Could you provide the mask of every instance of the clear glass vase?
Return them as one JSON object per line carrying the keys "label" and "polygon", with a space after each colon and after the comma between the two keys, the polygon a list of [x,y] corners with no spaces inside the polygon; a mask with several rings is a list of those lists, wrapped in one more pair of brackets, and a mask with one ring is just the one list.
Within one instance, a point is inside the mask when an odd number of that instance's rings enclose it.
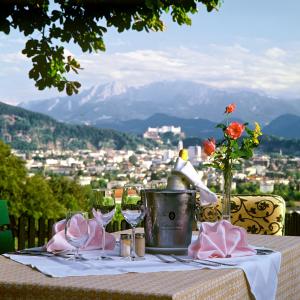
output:
{"label": "clear glass vase", "polygon": [[223,171],[223,177],[224,181],[222,199],[222,219],[230,222],[231,214],[231,196],[232,176],[232,169],[230,165]]}

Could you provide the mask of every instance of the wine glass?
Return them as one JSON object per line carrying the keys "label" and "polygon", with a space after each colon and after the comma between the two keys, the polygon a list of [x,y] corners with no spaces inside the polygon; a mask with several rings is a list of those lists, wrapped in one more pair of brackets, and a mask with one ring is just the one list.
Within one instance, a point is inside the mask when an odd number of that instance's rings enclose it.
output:
{"label": "wine glass", "polygon": [[106,255],[105,248],[105,236],[106,228],[107,224],[111,221],[115,213],[115,191],[113,190],[105,190],[105,195],[101,195],[97,200],[92,210],[93,215],[98,225],[101,227],[102,231],[101,252],[101,256],[97,258],[99,259],[110,259],[110,257]]}
{"label": "wine glass", "polygon": [[138,257],[135,251],[135,228],[145,216],[145,208],[143,202],[142,196],[145,192],[143,186],[139,184],[135,185],[128,185],[130,184],[124,186],[123,190],[121,206],[121,211],[124,218],[131,226],[132,230],[131,239],[131,245],[130,256],[124,259],[134,261],[139,260],[143,260],[143,257]]}
{"label": "wine glass", "polygon": [[79,211],[73,212],[72,211],[67,213],[65,227],[65,237],[68,243],[74,247],[76,248],[75,253],[73,257],[72,258],[76,260],[80,260],[83,259],[81,255],[79,255],[79,248],[80,248],[85,245],[89,237],[89,224],[88,213]]}

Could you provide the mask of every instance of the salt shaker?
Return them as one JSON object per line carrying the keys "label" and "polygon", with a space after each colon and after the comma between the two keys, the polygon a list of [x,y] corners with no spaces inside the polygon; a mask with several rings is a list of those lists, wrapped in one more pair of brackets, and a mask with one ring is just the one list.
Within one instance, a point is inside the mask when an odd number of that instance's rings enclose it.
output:
{"label": "salt shaker", "polygon": [[122,257],[126,257],[130,256],[131,240],[131,235],[129,234],[121,234],[120,237],[120,256]]}
{"label": "salt shaker", "polygon": [[136,253],[139,257],[143,257],[145,254],[145,234],[143,233],[136,233],[135,236],[135,251]]}

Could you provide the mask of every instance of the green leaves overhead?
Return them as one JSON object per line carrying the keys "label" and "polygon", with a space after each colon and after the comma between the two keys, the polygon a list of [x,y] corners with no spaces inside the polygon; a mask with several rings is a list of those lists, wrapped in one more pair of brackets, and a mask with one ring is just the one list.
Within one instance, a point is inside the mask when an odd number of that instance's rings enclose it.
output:
{"label": "green leaves overhead", "polygon": [[170,13],[173,21],[181,25],[191,25],[190,13],[197,13],[197,4],[202,3],[209,12],[220,7],[221,0],[187,0],[183,1],[159,0],[109,0],[96,0],[92,1],[78,0],[55,0],[50,4],[50,0],[29,0],[27,1],[6,1],[1,4],[0,19],[0,31],[9,34],[12,28],[18,30],[25,36],[29,38],[22,53],[32,60],[32,68],[29,72],[29,78],[33,79],[37,88],[41,90],[54,87],[61,91],[65,90],[68,95],[77,94],[80,87],[80,82],[68,80],[66,75],[71,72],[77,74],[81,67],[75,58],[66,55],[63,44],[71,42],[77,45],[84,52],[106,51],[103,36],[107,31],[107,27],[116,27],[119,33],[126,30],[147,31],[163,31],[165,27],[161,18],[164,13]]}
{"label": "green leaves overhead", "polygon": [[34,79],[36,87],[40,90],[54,86],[60,91],[66,90],[67,94],[71,95],[74,93],[78,93],[78,88],[80,87],[80,83],[75,81],[68,81],[64,75],[66,73],[70,72],[71,70],[77,74],[80,68],[80,64],[75,59],[70,56],[68,56],[66,60],[64,53],[64,48],[61,46],[52,46],[48,39],[44,38],[42,40],[32,39],[27,41],[25,48],[22,52],[24,54],[32,60],[33,66],[29,73],[29,78]]}

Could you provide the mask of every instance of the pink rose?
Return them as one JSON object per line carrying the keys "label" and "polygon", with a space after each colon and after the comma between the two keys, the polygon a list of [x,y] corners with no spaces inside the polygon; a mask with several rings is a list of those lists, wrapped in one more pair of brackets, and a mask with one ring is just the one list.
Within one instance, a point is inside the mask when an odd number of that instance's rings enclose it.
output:
{"label": "pink rose", "polygon": [[225,132],[230,138],[234,139],[238,139],[242,134],[245,128],[245,125],[242,124],[237,122],[233,122],[226,128]]}
{"label": "pink rose", "polygon": [[212,155],[215,151],[216,145],[215,139],[214,138],[210,138],[210,139],[204,141],[203,143],[204,151],[208,156]]}

